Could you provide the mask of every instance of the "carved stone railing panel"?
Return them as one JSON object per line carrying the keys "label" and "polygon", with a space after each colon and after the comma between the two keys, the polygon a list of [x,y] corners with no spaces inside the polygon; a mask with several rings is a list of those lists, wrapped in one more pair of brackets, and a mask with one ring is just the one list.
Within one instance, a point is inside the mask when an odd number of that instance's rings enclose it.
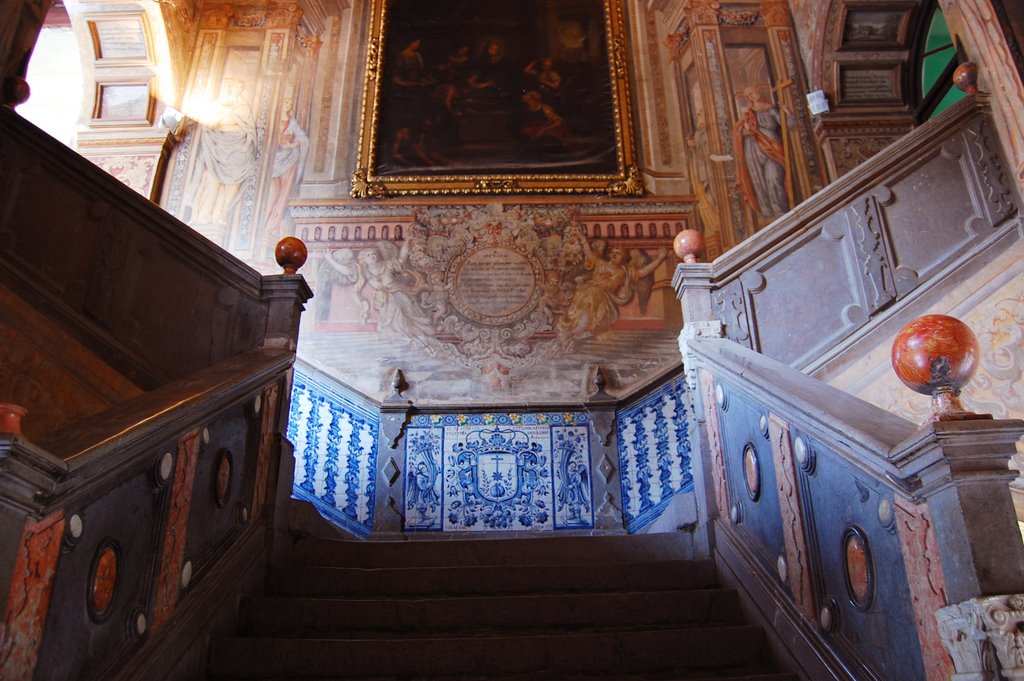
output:
{"label": "carved stone railing panel", "polygon": [[1009,593],[1024,587],[1019,569],[1024,557],[1007,484],[1015,473],[1006,467],[1024,422],[981,419],[930,423],[916,429],[913,424],[729,340],[693,336],[686,339],[684,363],[700,375],[702,405],[697,406],[707,429],[709,481],[705,506],[715,521],[716,552],[730,581],[775,629],[793,663],[806,678],[948,680],[954,662],[944,653],[933,615],[937,608],[989,593]]}
{"label": "carved stone railing panel", "polygon": [[747,539],[769,573],[775,571],[779,557],[786,555],[778,484],[772,460],[772,451],[769,439],[768,411],[725,382],[717,382],[715,387],[716,405],[724,456],[725,476],[730,502],[729,519],[739,535]]}
{"label": "carved stone railing panel", "polygon": [[[792,435],[794,446],[805,462],[798,466],[803,516],[809,544],[818,550],[809,567],[816,601],[821,609],[828,609],[833,620],[831,627],[825,628],[827,641],[841,651],[844,657],[877,671],[880,678],[903,679],[925,678],[922,652],[915,624],[910,584],[903,556],[904,550],[897,532],[893,490],[886,484],[864,475],[849,465],[835,452],[800,430],[794,429]],[[865,598],[859,601],[856,597],[860,585],[850,584],[843,548],[848,536],[851,542],[861,542],[866,550],[866,569]]]}
{"label": "carved stone railing panel", "polygon": [[[6,678],[150,678],[152,663],[171,650],[189,650],[211,617],[209,601],[233,592],[254,568],[262,575],[257,558],[264,549],[268,500],[274,498],[279,449],[274,438],[293,353],[282,350],[249,352],[117,406],[81,425],[52,433],[41,443],[30,443],[9,434],[0,434],[0,513],[2,555],[33,555],[32,564],[12,565],[4,561],[0,592],[10,595],[3,608],[4,627],[0,632],[0,661]],[[168,638],[156,636],[174,616],[191,624],[168,628]]]}
{"label": "carved stone railing panel", "polygon": [[[963,100],[853,170],[711,264],[710,283],[713,312],[724,324],[727,338],[805,371],[813,371],[842,355],[847,348],[871,334],[927,293],[933,295],[955,285],[954,271],[987,263],[1009,244],[1022,238],[1019,198],[989,118],[986,97],[977,95]],[[685,278],[676,273],[677,293]]]}

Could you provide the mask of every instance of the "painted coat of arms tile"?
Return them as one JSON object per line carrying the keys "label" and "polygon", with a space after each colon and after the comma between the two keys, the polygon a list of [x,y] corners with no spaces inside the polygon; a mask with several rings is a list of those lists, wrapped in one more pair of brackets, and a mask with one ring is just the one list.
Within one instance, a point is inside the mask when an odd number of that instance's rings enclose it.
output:
{"label": "painted coat of arms tile", "polygon": [[584,414],[478,415],[445,415],[441,418],[420,418],[411,424],[406,434],[405,528],[414,531],[515,531],[590,528],[594,526],[588,431]]}

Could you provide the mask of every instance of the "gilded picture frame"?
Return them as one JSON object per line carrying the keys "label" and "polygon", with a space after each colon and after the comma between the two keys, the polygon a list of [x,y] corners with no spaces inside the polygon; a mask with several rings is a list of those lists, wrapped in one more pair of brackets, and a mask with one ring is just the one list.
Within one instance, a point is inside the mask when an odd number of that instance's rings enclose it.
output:
{"label": "gilded picture frame", "polygon": [[630,107],[631,98],[622,0],[523,0],[512,3],[481,3],[476,0],[373,0],[360,127],[357,167],[353,173],[351,192],[353,198],[377,198],[425,195],[530,194],[602,194],[639,197],[644,189],[636,163]]}

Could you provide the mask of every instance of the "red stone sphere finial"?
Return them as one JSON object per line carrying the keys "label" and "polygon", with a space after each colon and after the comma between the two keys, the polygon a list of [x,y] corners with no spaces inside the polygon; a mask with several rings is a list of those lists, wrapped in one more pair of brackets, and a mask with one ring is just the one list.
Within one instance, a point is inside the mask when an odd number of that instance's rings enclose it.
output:
{"label": "red stone sphere finial", "polygon": [[277,245],[275,251],[276,262],[283,268],[285,274],[289,275],[294,274],[303,266],[307,259],[308,253],[306,245],[299,239],[291,235],[280,240]]}
{"label": "red stone sphere finial", "polygon": [[693,263],[697,262],[699,257],[704,253],[705,245],[703,234],[696,230],[690,229],[686,229],[679,232],[674,238],[673,247],[675,254],[685,263]]}
{"label": "red stone sphere finial", "polygon": [[965,410],[959,400],[960,389],[969,382],[978,367],[980,352],[978,340],[970,328],[958,319],[944,315],[933,314],[923,316],[911,321],[898,332],[893,345],[891,357],[894,370],[902,382],[914,391],[932,396],[933,421],[982,418]]}
{"label": "red stone sphere finial", "polygon": [[28,82],[23,78],[19,76],[11,75],[3,79],[2,87],[3,105],[12,108],[16,107],[29,99],[31,92]]}
{"label": "red stone sphere finial", "polygon": [[967,61],[960,64],[955,70],[953,76],[953,84],[959,89],[969,95],[977,94],[978,90],[977,86],[978,74],[978,69],[976,63]]}
{"label": "red stone sphere finial", "polygon": [[19,437],[23,436],[21,428],[21,420],[27,413],[27,409],[17,404],[0,402],[0,433],[10,433]]}

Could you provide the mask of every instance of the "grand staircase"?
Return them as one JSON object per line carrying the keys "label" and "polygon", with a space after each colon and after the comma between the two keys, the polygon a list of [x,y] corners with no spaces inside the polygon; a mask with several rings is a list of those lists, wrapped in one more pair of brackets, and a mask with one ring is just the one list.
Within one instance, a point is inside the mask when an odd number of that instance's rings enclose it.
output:
{"label": "grand staircase", "polygon": [[718,586],[712,562],[685,560],[674,535],[571,537],[464,541],[421,541],[362,543],[306,538],[297,544],[292,565],[271,572],[266,596],[243,603],[241,635],[211,642],[209,679],[355,679],[539,681],[717,679],[752,681],[797,681],[795,676],[773,672],[762,629],[744,624],[736,592]]}

